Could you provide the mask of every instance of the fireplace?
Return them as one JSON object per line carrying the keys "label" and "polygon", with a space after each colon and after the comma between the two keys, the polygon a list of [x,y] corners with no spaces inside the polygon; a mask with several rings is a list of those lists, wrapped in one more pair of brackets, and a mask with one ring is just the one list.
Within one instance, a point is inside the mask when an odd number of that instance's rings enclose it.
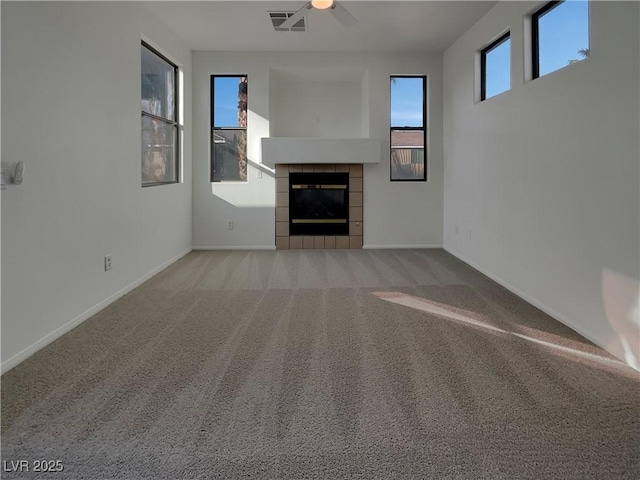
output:
{"label": "fireplace", "polygon": [[290,173],[289,185],[290,235],[349,235],[349,173]]}
{"label": "fireplace", "polygon": [[277,250],[310,249],[361,249],[363,244],[363,164],[276,164],[276,216],[275,242]]}

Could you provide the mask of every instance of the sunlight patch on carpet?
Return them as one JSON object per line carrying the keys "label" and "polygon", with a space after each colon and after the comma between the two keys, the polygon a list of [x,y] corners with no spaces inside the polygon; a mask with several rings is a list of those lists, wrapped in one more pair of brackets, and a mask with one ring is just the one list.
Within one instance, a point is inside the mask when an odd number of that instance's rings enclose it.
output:
{"label": "sunlight patch on carpet", "polygon": [[371,292],[371,294],[385,301],[419,310],[442,318],[459,322],[486,330],[491,332],[514,336],[527,341],[561,352],[611,366],[626,368],[625,364],[618,360],[560,345],[526,335],[505,330],[482,321],[485,317],[475,312],[472,312],[433,301],[399,292],[379,291],[381,292]]}

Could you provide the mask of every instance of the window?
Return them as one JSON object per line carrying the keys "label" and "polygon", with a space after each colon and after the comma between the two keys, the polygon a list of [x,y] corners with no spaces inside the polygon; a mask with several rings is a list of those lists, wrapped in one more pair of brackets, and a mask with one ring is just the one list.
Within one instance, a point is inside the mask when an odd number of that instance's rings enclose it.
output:
{"label": "window", "polygon": [[232,181],[247,181],[247,118],[248,82],[247,75],[211,76],[211,90],[212,106],[211,131],[212,137],[211,141],[212,163],[211,174],[213,182]]}
{"label": "window", "polygon": [[485,100],[506,91],[510,89],[510,33],[508,32],[482,50],[481,51],[481,100]]}
{"label": "window", "polygon": [[178,182],[179,142],[179,124],[177,120],[177,106],[178,70],[176,66],[146,43],[142,42],[141,51],[141,99],[142,121],[142,186],[151,186]]}
{"label": "window", "polygon": [[572,0],[570,1],[555,1],[548,3],[533,14],[531,19],[532,41],[533,79],[537,78],[589,57],[589,2],[585,0]]}
{"label": "window", "polygon": [[426,76],[391,76],[391,83],[390,158],[390,181],[426,181],[426,155],[425,151],[426,139]]}

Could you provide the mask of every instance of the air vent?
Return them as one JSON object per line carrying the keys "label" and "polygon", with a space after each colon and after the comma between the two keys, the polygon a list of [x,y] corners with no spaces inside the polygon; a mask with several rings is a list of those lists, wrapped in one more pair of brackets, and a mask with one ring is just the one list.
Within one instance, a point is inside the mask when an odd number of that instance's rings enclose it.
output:
{"label": "air vent", "polygon": [[290,31],[295,32],[307,32],[306,17],[301,18],[300,20],[293,25],[290,29],[286,28],[280,28],[281,24],[296,12],[267,12],[269,15],[273,26],[275,31],[284,32]]}

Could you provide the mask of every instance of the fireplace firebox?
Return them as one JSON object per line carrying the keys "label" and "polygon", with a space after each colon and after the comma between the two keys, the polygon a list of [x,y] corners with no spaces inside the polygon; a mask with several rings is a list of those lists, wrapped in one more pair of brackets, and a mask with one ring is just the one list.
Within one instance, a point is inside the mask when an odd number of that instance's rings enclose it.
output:
{"label": "fireplace firebox", "polygon": [[349,235],[349,173],[296,173],[292,172],[289,176],[289,191],[290,235]]}

